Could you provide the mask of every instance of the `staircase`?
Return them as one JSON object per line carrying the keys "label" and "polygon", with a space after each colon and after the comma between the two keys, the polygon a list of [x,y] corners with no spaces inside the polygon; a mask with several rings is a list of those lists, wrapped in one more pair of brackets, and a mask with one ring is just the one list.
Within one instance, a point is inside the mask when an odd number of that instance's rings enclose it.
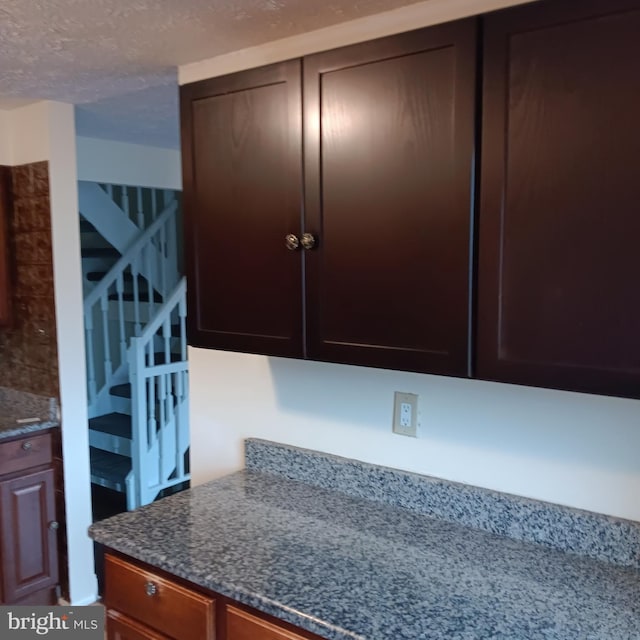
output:
{"label": "staircase", "polygon": [[186,337],[186,281],[180,274],[177,246],[179,201],[173,191],[79,182],[79,192],[88,388],[89,436],[92,483],[126,494],[127,508],[131,510],[154,500],[161,492],[188,481],[188,371]]}

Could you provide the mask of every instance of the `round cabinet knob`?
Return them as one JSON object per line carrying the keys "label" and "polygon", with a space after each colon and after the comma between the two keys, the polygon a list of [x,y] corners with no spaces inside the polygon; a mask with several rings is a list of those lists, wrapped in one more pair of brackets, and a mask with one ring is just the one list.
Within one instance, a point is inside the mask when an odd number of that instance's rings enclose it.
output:
{"label": "round cabinet knob", "polygon": [[301,245],[305,250],[309,250],[313,249],[316,245],[316,240],[312,233],[304,233],[301,240]]}
{"label": "round cabinet knob", "polygon": [[26,441],[22,444],[22,448],[24,451],[28,451],[31,450],[32,446],[32,442],[30,441]]}
{"label": "round cabinet knob", "polygon": [[152,582],[148,581],[145,585],[145,591],[146,595],[151,597],[152,596],[156,595],[157,591],[157,586]]}
{"label": "round cabinet knob", "polygon": [[56,521],[51,521],[48,526],[49,530],[54,531],[58,530],[59,528],[59,523]]}
{"label": "round cabinet knob", "polygon": [[293,251],[297,250],[299,248],[300,242],[298,238],[295,234],[287,234],[285,237],[285,245],[288,250]]}

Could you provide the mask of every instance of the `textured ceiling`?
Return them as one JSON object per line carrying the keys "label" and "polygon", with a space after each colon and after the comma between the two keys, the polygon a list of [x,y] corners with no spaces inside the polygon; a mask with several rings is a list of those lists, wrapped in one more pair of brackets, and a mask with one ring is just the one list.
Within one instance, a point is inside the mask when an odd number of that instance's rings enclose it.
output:
{"label": "textured ceiling", "polygon": [[[77,114],[78,132],[83,135],[131,140],[147,144],[153,142],[153,129],[159,131],[173,118],[173,132],[158,135],[157,146],[176,145],[177,135],[176,66],[413,3],[418,0],[0,0],[0,108],[7,108],[2,99],[51,99],[81,104]],[[122,122],[128,116],[130,124]]]}

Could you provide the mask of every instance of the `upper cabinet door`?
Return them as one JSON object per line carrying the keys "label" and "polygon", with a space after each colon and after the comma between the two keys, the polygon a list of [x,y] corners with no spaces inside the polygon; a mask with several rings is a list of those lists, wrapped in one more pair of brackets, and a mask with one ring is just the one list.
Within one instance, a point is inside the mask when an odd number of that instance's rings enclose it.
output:
{"label": "upper cabinet door", "polygon": [[485,35],[481,198],[479,247],[478,376],[487,379],[617,395],[640,397],[640,127],[637,122],[640,112],[640,2],[636,0],[583,0],[528,5],[487,16]]}
{"label": "upper cabinet door", "polygon": [[302,356],[302,253],[298,250],[288,250],[284,241],[288,234],[300,235],[302,210],[301,73],[299,60],[183,86],[181,94],[186,261],[189,285],[188,300],[189,342],[195,346],[291,356]]}
{"label": "upper cabinet door", "polygon": [[0,326],[9,324],[11,320],[11,298],[12,294],[9,267],[9,240],[8,236],[9,226],[9,217],[12,199],[11,188],[11,176],[9,167],[0,166]]}
{"label": "upper cabinet door", "polygon": [[381,367],[459,375],[468,374],[470,221],[474,143],[474,108],[476,21],[470,20],[433,27],[304,58],[305,216],[305,231],[313,235],[317,245],[306,253],[307,346],[309,358]]}

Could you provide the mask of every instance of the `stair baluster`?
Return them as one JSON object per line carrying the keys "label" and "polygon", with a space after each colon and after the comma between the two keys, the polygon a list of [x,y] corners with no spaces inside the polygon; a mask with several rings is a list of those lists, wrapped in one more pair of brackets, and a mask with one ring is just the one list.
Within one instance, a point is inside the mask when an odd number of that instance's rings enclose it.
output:
{"label": "stair baluster", "polygon": [[[148,433],[148,448],[150,449],[155,438],[156,430],[156,379],[150,376],[148,380],[147,407],[148,425],[147,431]],[[153,368],[153,356],[148,356],[147,363],[147,368]]]}
{"label": "stair baluster", "polygon": [[131,266],[133,293],[134,319],[134,335],[139,336],[141,332],[140,305],[139,276],[139,267],[138,269],[139,258],[136,257],[132,262]]}
{"label": "stair baluster", "polygon": [[166,399],[167,393],[166,374],[161,374],[158,379],[159,383],[158,403],[159,411],[159,421],[160,429],[158,435],[158,445],[157,468],[158,478],[161,479],[164,477],[164,469],[165,461],[164,457],[165,453],[164,440],[164,429],[167,422]]}
{"label": "stair baluster", "polygon": [[127,344],[127,339],[125,327],[124,310],[124,280],[122,272],[117,278],[116,283],[118,314],[118,320],[120,344],[120,362],[126,362]]}
{"label": "stair baluster", "polygon": [[130,203],[129,198],[128,187],[124,186],[122,188],[122,209],[127,217],[127,218],[131,219],[130,210]]}
{"label": "stair baluster", "polygon": [[167,238],[166,229],[163,225],[160,230],[159,247],[162,258],[162,262],[160,270],[161,278],[161,286],[163,291],[169,290],[170,286],[168,279],[168,269],[169,265],[167,257]]}
{"label": "stair baluster", "polygon": [[[147,459],[148,443],[151,436],[143,437],[147,428],[146,417],[147,380],[144,376],[144,351],[140,349],[134,349],[130,348],[129,355],[132,408],[132,431],[131,435],[132,463],[132,473],[128,476],[127,499],[127,509],[131,510],[143,504],[142,486],[140,478],[145,476],[144,464]],[[138,339],[134,338],[131,343]]]}
{"label": "stair baluster", "polygon": [[100,306],[102,314],[103,339],[104,355],[104,364],[105,386],[110,384],[113,371],[113,367],[111,357],[111,351],[110,336],[108,314],[109,309],[108,298],[108,290],[102,294],[100,301]]}
{"label": "stair baluster", "polygon": [[145,222],[143,206],[142,189],[141,187],[136,187],[137,205],[137,224],[140,229],[145,229]]}
{"label": "stair baluster", "polygon": [[143,253],[146,266],[148,289],[148,300],[149,316],[152,317],[155,311],[154,288],[155,283],[154,272],[154,265],[153,260],[156,249],[153,243],[153,235],[149,243],[145,248]]}
{"label": "stair baluster", "polygon": [[93,346],[93,313],[85,313],[85,338],[86,342],[88,387],[89,404],[95,402],[97,394],[95,366],[95,362],[92,344]]}
{"label": "stair baluster", "polygon": [[[177,411],[176,416],[175,445],[176,451],[175,466],[178,477],[182,477],[185,475],[184,458],[181,452],[186,449],[181,440],[184,436],[184,432],[189,430],[187,426],[182,424],[182,419],[181,412]],[[179,371],[174,374],[175,378],[174,386],[176,390],[177,406],[186,405],[187,400],[184,394],[184,379],[187,373],[183,371]]]}
{"label": "stair baluster", "polygon": [[187,343],[186,320],[187,311],[186,296],[180,299],[178,308],[179,320],[179,325],[180,347],[181,359],[185,361],[187,360]]}

